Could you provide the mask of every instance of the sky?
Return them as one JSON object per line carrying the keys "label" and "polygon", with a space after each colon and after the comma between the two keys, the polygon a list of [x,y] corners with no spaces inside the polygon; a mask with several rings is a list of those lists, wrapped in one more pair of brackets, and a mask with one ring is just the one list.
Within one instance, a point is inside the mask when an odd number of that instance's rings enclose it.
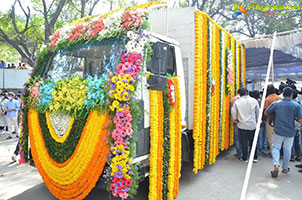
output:
{"label": "sky", "polygon": [[[2,0],[1,2],[0,11],[5,12],[9,10],[13,4],[15,0]],[[23,6],[24,6],[25,9],[27,5],[28,6],[31,8],[31,5],[30,0],[23,0],[21,1]],[[19,6],[16,6],[16,12],[21,12],[21,8],[20,10]]]}

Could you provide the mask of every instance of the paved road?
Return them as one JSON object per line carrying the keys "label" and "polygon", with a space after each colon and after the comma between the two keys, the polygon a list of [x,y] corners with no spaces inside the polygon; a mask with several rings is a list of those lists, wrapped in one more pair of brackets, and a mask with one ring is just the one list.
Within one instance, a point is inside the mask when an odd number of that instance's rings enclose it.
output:
{"label": "paved road", "polygon": [[[182,169],[182,176],[180,182],[180,191],[178,199],[183,200],[199,200],[203,199],[208,200],[239,200],[245,174],[247,163],[242,162],[233,157],[234,150],[230,149],[218,157],[216,164],[207,167],[196,175],[192,171],[192,163],[184,163]],[[36,169],[28,165],[24,165],[10,164],[10,154],[12,150],[8,151],[8,149],[12,149],[16,140],[7,142],[0,136],[0,141],[3,142],[0,146],[0,174],[6,175],[0,178],[0,199],[23,200],[50,200],[55,199],[41,180]],[[260,162],[253,165],[251,177],[246,200],[302,200],[302,194],[301,190],[302,186],[302,174],[297,172],[297,168],[293,167],[297,163],[290,163],[291,171],[289,174],[280,174],[277,179],[272,179],[269,172],[272,167],[272,160],[268,158],[261,158]],[[102,189],[96,188],[85,198],[89,200],[97,199],[108,200],[108,193]],[[138,200],[148,200],[148,179],[141,183],[137,196],[133,199]]]}

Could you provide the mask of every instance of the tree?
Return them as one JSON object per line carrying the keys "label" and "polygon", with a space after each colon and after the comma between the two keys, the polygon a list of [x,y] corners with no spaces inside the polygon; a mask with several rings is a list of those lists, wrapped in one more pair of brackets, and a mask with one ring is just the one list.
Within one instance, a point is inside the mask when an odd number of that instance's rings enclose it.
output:
{"label": "tree", "polygon": [[[180,7],[192,6],[196,6],[200,10],[205,12],[219,24],[226,29],[231,33],[239,37],[245,36],[246,37],[254,37],[265,34],[270,34],[276,31],[279,32],[285,31],[292,30],[302,27],[302,14],[300,10],[292,11],[294,10],[289,11],[285,10],[276,12],[277,11],[269,11],[265,12],[258,10],[249,10],[246,14],[242,15],[235,19],[232,18],[233,11],[234,7],[234,0],[185,0],[178,3]],[[280,5],[284,4],[289,5],[295,5],[300,4],[302,9],[302,0],[289,0],[285,2],[282,0],[252,0],[247,3],[244,1],[235,1],[239,3],[243,3],[243,5],[247,10],[247,4],[252,3],[262,5]],[[264,14],[267,13],[272,13],[275,15],[269,16]]]}
{"label": "tree", "polygon": [[[41,13],[43,16],[32,15],[29,6],[25,9],[22,4],[20,0],[15,0],[10,11],[6,14],[1,14],[0,31],[0,39],[4,41],[19,52],[20,55],[27,61],[29,65],[34,66],[35,60],[35,53],[42,43],[46,44],[49,40],[49,37],[52,33],[59,16],[67,0],[53,0],[49,6],[47,6],[46,0],[42,0],[42,4],[40,4],[40,7],[35,7],[35,10]],[[24,16],[16,16],[15,10],[16,4],[20,7]],[[44,27],[42,29],[43,23]]]}

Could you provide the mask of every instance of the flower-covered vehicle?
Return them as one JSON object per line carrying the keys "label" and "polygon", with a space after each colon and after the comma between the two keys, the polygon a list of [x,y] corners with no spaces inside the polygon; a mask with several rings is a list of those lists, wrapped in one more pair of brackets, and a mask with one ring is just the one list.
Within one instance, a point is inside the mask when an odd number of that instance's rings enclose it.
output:
{"label": "flower-covered vehicle", "polygon": [[[53,195],[60,199],[83,199],[92,189],[103,173],[108,190],[113,196],[125,199],[135,194],[139,181],[149,175],[149,199],[172,199],[178,195],[178,189],[181,165],[181,160],[188,160],[191,142],[189,137],[193,131],[194,147],[194,171],[202,169],[205,164],[213,164],[218,154],[232,143],[227,103],[240,83],[244,81],[244,50],[237,41],[217,25],[210,21],[207,15],[192,8],[171,10],[165,9],[165,2],[152,2],[130,8],[117,10],[102,16],[86,17],[58,30],[52,35],[50,44],[42,49],[39,55],[37,65],[25,89],[22,129],[22,147],[24,158],[28,158],[29,145],[33,159],[45,183]],[[227,47],[234,56],[230,57],[232,72],[228,74],[229,83],[225,78],[227,66],[225,50]],[[173,39],[165,36],[172,35]]]}

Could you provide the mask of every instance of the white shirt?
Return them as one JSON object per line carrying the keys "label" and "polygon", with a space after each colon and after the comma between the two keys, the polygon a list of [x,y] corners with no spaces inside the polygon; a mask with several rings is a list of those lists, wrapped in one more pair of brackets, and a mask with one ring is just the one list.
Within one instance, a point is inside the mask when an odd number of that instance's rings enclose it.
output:
{"label": "white shirt", "polygon": [[243,96],[234,103],[234,105],[231,110],[231,113],[234,120],[238,120],[239,122],[237,125],[239,129],[248,130],[255,130],[256,128],[257,119],[259,112],[259,105],[256,99],[253,98],[247,95]]}

